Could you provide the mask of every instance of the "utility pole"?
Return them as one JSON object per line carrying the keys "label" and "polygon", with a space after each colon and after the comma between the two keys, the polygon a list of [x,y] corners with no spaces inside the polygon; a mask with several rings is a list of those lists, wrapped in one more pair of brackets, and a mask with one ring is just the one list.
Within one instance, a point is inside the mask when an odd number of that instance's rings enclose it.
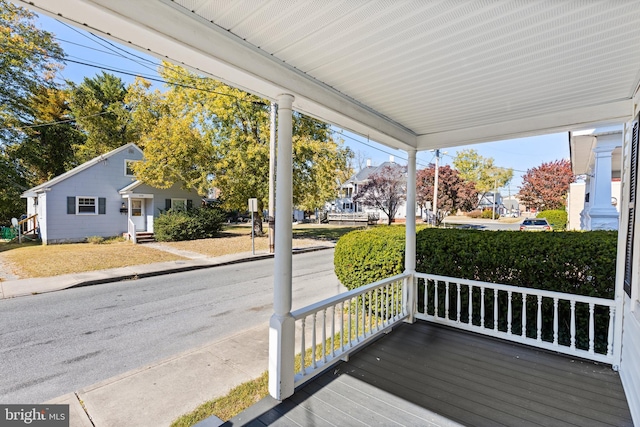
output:
{"label": "utility pole", "polygon": [[270,140],[269,163],[269,190],[268,223],[269,247],[269,253],[275,253],[275,188],[274,181],[276,170],[276,126],[277,104],[271,101],[270,112]]}
{"label": "utility pole", "polygon": [[496,206],[497,188],[497,179],[494,179],[494,189],[493,198],[492,209],[493,211],[492,216],[492,220],[495,220]]}
{"label": "utility pole", "polygon": [[439,167],[440,150],[436,148],[435,153],[435,165],[434,188],[433,205],[434,221],[434,225],[437,225],[437,216],[438,216],[437,212],[438,189]]}

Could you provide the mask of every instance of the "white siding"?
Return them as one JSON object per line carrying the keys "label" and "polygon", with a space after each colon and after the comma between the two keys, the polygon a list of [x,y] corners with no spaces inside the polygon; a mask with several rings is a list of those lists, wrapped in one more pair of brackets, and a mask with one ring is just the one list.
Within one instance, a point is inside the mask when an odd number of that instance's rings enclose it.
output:
{"label": "white siding", "polygon": [[622,355],[620,369],[620,375],[624,388],[635,425],[640,425],[640,305],[637,300],[632,303],[630,298],[625,295],[625,304],[623,330],[623,338]]}
{"label": "white siding", "polygon": [[[101,236],[106,237],[118,235],[127,231],[127,216],[120,213],[122,198],[118,191],[132,182],[132,178],[124,175],[124,159],[140,160],[142,156],[138,150],[131,148],[114,154],[102,161],[52,186],[46,197],[47,235],[45,240],[43,235],[43,243],[58,243],[76,241],[82,241],[90,236]],[[67,197],[88,196],[106,199],[106,213],[102,215],[83,215],[67,214]]]}

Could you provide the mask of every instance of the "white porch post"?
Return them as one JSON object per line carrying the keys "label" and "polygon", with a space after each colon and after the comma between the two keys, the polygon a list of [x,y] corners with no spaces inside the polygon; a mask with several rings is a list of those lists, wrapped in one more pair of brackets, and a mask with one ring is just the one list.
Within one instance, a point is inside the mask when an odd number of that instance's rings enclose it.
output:
{"label": "white porch post", "polygon": [[598,145],[594,148],[594,163],[591,190],[588,213],[590,230],[601,230],[606,229],[613,230],[618,229],[618,213],[615,207],[611,203],[612,159],[612,151],[621,143],[617,142],[607,142],[601,143],[599,138]]}
{"label": "white porch post", "polygon": [[416,265],[416,217],[415,213],[416,199],[416,150],[408,150],[407,190],[406,205],[406,234],[405,238],[406,242],[405,257],[405,273],[412,275],[405,282],[407,309],[409,315],[407,322],[413,323],[416,304],[416,286],[413,274],[415,273]]}
{"label": "white porch post", "polygon": [[277,99],[278,109],[278,126],[276,194],[274,289],[274,313],[270,320],[269,345],[269,392],[276,400],[283,400],[292,395],[294,390],[294,358],[295,322],[290,312],[292,305],[292,159],[292,105],[294,98],[291,94],[280,94]]}

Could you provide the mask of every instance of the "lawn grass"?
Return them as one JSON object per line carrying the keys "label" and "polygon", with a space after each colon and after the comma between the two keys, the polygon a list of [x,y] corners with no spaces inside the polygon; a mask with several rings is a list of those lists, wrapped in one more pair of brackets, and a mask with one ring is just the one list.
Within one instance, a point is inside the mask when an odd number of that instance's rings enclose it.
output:
{"label": "lawn grass", "polygon": [[101,244],[78,243],[74,244],[51,245],[6,243],[0,245],[1,256],[14,274],[21,278],[49,277],[60,275],[159,262],[171,261],[185,259],[180,256],[140,245],[134,245],[129,242],[116,242]]}

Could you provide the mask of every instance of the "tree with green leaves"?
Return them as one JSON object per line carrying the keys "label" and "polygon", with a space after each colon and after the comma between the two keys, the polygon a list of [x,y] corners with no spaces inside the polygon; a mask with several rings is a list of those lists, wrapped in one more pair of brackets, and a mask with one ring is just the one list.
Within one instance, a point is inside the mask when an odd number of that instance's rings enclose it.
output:
{"label": "tree with green leaves", "polygon": [[124,82],[118,76],[103,72],[92,78],[85,77],[82,83],[76,84],[69,82],[69,104],[77,125],[86,134],[86,142],[75,147],[77,160],[81,163],[131,142],[137,142],[139,135],[136,131],[136,127],[132,123],[132,116],[129,108],[125,102],[128,90]]}
{"label": "tree with green leaves", "polygon": [[[141,136],[140,143],[145,153],[145,162],[135,166],[136,177],[154,186],[163,187],[180,181],[204,194],[213,187],[220,189],[224,209],[246,211],[247,199],[256,197],[261,212],[268,203],[269,131],[269,105],[264,100],[209,78],[204,78],[164,62],[158,71],[169,87],[165,92],[148,93],[144,81],[138,81],[125,100],[132,110],[134,126]],[[330,126],[295,112],[293,127],[293,161],[294,205],[309,212],[333,198],[337,187],[336,176],[349,174],[348,167],[351,152],[333,139]]]}
{"label": "tree with green leaves", "polygon": [[470,149],[459,151],[453,161],[454,167],[465,181],[472,182],[476,191],[481,195],[485,194],[492,191],[496,188],[504,187],[509,183],[513,176],[513,169],[499,167],[494,164],[494,159],[481,156],[476,150]]}
{"label": "tree with green leaves", "polygon": [[38,28],[35,22],[35,14],[6,0],[0,0],[0,174],[2,181],[0,188],[0,223],[7,225],[12,217],[17,217],[25,211],[24,203],[20,198],[20,194],[34,183],[31,169],[22,163],[18,155],[18,149],[25,140],[33,135],[32,127],[38,115],[38,103],[33,101],[38,95],[55,88],[54,77],[64,58],[62,49],[55,41],[52,34]]}

